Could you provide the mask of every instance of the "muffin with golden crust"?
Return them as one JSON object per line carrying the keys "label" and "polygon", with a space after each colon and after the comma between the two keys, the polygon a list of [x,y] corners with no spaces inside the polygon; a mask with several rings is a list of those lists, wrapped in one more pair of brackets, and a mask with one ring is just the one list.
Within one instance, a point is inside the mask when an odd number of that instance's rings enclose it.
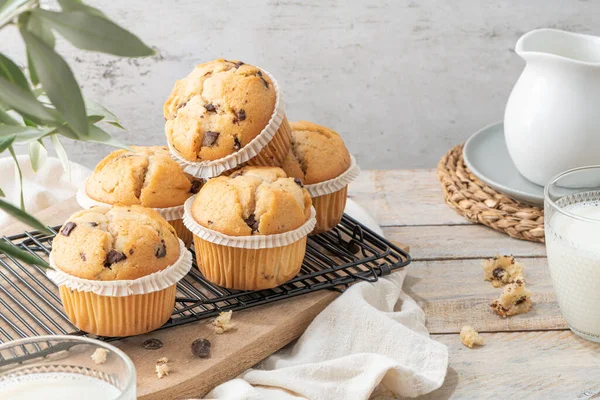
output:
{"label": "muffin with golden crust", "polygon": [[[287,281],[298,273],[305,253],[307,235],[315,224],[311,215],[311,201],[310,196],[299,180],[287,177],[282,169],[275,167],[250,167],[243,168],[230,175],[211,179],[202,188],[188,209],[186,204],[186,225],[191,219],[196,228],[190,227],[195,234],[194,241],[199,267],[206,278],[224,287],[235,289],[253,290],[274,287]],[[259,247],[244,244],[256,243],[256,237],[264,237],[264,246]],[[307,231],[292,241],[288,239],[303,229]],[[284,245],[274,239],[283,237],[287,240]],[[237,245],[227,245],[233,242]]]}
{"label": "muffin with golden crust", "polygon": [[[259,68],[242,62],[220,59],[206,63],[197,65],[193,71],[185,78],[177,81],[163,108],[165,120],[165,132],[171,148],[182,158],[190,162],[211,161],[218,160],[237,152],[244,148],[264,130],[276,110],[277,93],[276,88],[271,78]],[[290,147],[290,127],[284,116],[277,132],[271,141],[250,163],[256,165],[280,165]]]}
{"label": "muffin with golden crust", "polygon": [[[75,282],[86,282],[84,286],[74,289],[65,284],[59,287],[62,303],[71,322],[81,330],[98,335],[109,336],[126,336],[144,333],[158,328],[168,320],[173,310],[176,291],[176,284],[160,289],[153,285],[143,293],[130,294],[130,292],[117,294],[122,281],[133,282],[165,270],[179,261],[181,256],[180,243],[173,227],[154,210],[140,206],[125,206],[118,205],[111,207],[95,207],[75,213],[67,220],[53,240],[51,264]],[[99,294],[85,288],[99,285],[106,291]]]}
{"label": "muffin with golden crust", "polygon": [[[139,205],[157,209],[164,209],[181,206],[189,197],[198,192],[202,182],[188,176],[172,158],[167,148],[163,146],[131,146],[131,151],[121,149],[112,152],[98,164],[86,182],[85,189],[85,195],[95,201],[107,204]],[[183,209],[179,213],[169,210],[159,210],[176,229],[179,236],[187,245],[191,244],[191,234],[184,226],[181,219]]]}
{"label": "muffin with golden crust", "polygon": [[350,171],[352,164],[351,156],[339,134],[329,128],[307,121],[291,122],[292,132],[292,147],[283,163],[282,167],[289,176],[295,177],[305,184],[312,197],[313,204],[317,213],[317,225],[313,233],[318,233],[333,229],[341,220],[346,203],[347,191],[347,184],[335,186],[331,185],[335,190],[321,188],[320,192],[315,188],[324,182],[333,181],[342,177]]}

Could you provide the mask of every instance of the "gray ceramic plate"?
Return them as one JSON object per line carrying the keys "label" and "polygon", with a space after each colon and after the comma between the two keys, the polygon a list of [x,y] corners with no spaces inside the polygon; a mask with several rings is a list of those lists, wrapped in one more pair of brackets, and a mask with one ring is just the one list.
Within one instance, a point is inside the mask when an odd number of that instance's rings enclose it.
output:
{"label": "gray ceramic plate", "polygon": [[463,149],[463,157],[466,165],[477,178],[499,192],[503,193],[512,198],[535,205],[543,205],[544,197],[544,188],[533,183],[524,178],[517,170],[510,157],[505,142],[502,122],[497,122],[481,129],[468,139]]}

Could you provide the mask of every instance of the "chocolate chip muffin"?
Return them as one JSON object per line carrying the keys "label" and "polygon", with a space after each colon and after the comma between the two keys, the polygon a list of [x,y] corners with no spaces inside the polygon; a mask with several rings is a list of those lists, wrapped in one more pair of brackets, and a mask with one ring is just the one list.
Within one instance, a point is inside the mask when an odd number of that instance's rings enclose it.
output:
{"label": "chocolate chip muffin", "polygon": [[[165,129],[167,139],[172,149],[183,159],[191,162],[210,161],[218,160],[244,149],[252,141],[269,125],[271,119],[276,112],[277,92],[276,85],[267,73],[256,67],[242,62],[219,59],[214,61],[198,65],[186,78],[177,81],[169,97],[164,105]],[[269,145],[262,149],[253,162],[257,165],[280,165],[290,146],[290,127],[284,115],[283,121],[279,120],[280,126]],[[241,162],[248,161],[249,157]]]}
{"label": "chocolate chip muffin", "polygon": [[140,205],[153,208],[167,208],[181,205],[195,192],[199,190],[200,182],[185,175],[181,168],[171,157],[167,148],[163,146],[131,146],[131,151],[121,149],[114,151],[104,158],[96,167],[86,183],[86,194],[94,200],[109,204]]}
{"label": "chocolate chip muffin", "polygon": [[244,167],[231,175],[211,179],[197,195],[192,207],[192,215],[197,222],[207,228],[232,236],[265,235],[277,234],[296,229],[306,222],[310,215],[311,200],[307,191],[303,189],[301,184],[292,178],[288,178],[282,168],[272,167]]}
{"label": "chocolate chip muffin", "polygon": [[307,185],[314,184],[338,177],[350,167],[351,163],[350,155],[342,139],[338,133],[326,127],[307,121],[290,122],[292,130],[292,141],[291,150],[284,161],[283,168],[289,176],[297,177]]}
{"label": "chocolate chip muffin", "polygon": [[[107,204],[139,205],[154,208],[173,225],[179,237],[189,246],[192,241],[192,235],[183,224],[182,219],[184,202],[191,196],[199,191],[202,181],[185,174],[180,166],[172,158],[167,148],[163,146],[131,146],[132,151],[122,150],[117,150],[111,153],[98,164],[86,182],[85,195],[95,201]],[[78,196],[81,206],[86,208],[90,205]]]}
{"label": "chocolate chip muffin", "polygon": [[49,276],[57,282],[62,302],[67,315],[73,324],[83,331],[102,336],[126,336],[140,334],[159,328],[169,319],[174,307],[176,292],[176,281],[182,278],[191,266],[190,256],[182,255],[181,246],[173,227],[154,210],[140,206],[116,206],[111,207],[96,207],[73,214],[60,229],[53,241],[51,264],[57,270],[48,272]]}
{"label": "chocolate chip muffin", "polygon": [[292,144],[291,149],[283,163],[282,167],[288,175],[296,178],[307,186],[306,187],[312,198],[317,214],[317,223],[314,234],[329,230],[336,226],[341,220],[346,202],[348,183],[358,174],[358,170],[342,139],[339,134],[329,128],[307,121],[291,122],[292,132]]}
{"label": "chocolate chip muffin", "polygon": [[163,269],[175,262],[179,256],[179,242],[173,227],[154,210],[138,206],[118,206],[110,207],[96,207],[75,213],[69,218],[53,241],[52,257],[56,266],[66,273],[80,278],[94,280],[122,280],[135,279]]}
{"label": "chocolate chip muffin", "polygon": [[294,277],[300,269],[306,248],[306,238],[314,226],[314,210],[311,214],[311,198],[299,180],[287,177],[282,169],[275,167],[245,167],[229,175],[209,180],[194,199],[187,202],[184,221],[194,234],[194,241],[199,268],[206,278],[219,285],[229,288],[243,290],[255,290],[275,287]]}

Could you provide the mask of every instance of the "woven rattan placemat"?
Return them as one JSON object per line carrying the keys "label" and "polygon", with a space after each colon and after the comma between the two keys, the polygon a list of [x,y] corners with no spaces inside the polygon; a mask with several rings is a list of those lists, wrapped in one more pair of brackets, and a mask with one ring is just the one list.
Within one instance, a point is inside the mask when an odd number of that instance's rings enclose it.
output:
{"label": "woven rattan placemat", "polygon": [[451,149],[440,161],[438,165],[437,176],[442,185],[446,203],[469,221],[482,224],[515,238],[537,242],[544,242],[544,224],[543,209],[516,201],[494,190],[482,182],[469,171],[464,162],[462,150],[463,146],[459,145]]}

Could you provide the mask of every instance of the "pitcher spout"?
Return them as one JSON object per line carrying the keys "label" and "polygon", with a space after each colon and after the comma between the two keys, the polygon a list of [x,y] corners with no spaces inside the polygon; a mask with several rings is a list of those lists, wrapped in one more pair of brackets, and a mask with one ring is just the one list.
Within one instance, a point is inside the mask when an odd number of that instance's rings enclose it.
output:
{"label": "pitcher spout", "polygon": [[537,29],[524,34],[517,42],[515,48],[515,52],[526,61],[536,59],[555,60],[561,62],[600,68],[600,38],[595,36],[570,32],[554,29]]}

